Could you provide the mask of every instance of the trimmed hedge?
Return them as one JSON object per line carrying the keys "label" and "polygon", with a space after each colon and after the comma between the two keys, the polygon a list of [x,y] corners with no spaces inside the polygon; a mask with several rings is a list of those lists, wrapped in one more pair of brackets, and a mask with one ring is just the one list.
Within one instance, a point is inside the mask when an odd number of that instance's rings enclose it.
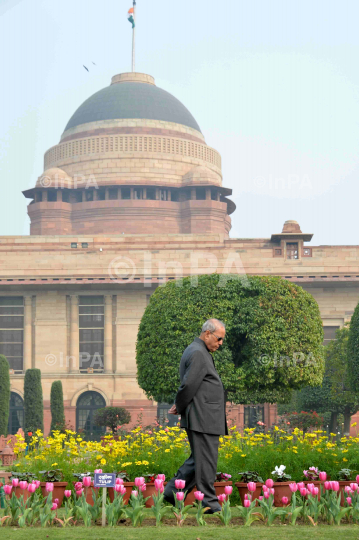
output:
{"label": "trimmed hedge", "polygon": [[126,409],[121,407],[112,407],[108,406],[97,410],[95,414],[94,421],[95,425],[100,426],[100,427],[105,426],[110,428],[114,434],[117,432],[117,426],[121,426],[124,424],[128,424],[131,420],[131,416],[130,412]]}
{"label": "trimmed hedge", "polygon": [[10,383],[9,368],[9,364],[5,356],[0,355],[0,435],[8,436],[7,435],[9,416],[10,392]]}
{"label": "trimmed hedge", "polygon": [[286,402],[290,397],[291,391],[308,385],[317,386],[321,384],[324,371],[323,346],[323,329],[318,305],[312,296],[300,287],[279,277],[250,277],[244,282],[240,279],[231,279],[222,287],[219,274],[198,276],[198,286],[193,286],[192,278],[186,278],[179,282],[170,282],[158,288],[151,297],[140,324],[137,343],[138,383],[149,399],[170,403],[174,398],[179,385],[179,361],[184,350],[200,332],[202,324],[211,317],[225,321],[226,327],[226,338],[221,349],[214,354],[215,364],[227,391],[227,400],[238,403]]}
{"label": "trimmed hedge", "polygon": [[41,373],[40,369],[34,368],[26,370],[24,382],[24,424],[25,438],[28,443],[29,439],[28,432],[35,433],[38,428],[43,432],[43,399],[41,381]]}
{"label": "trimmed hedge", "polygon": [[63,393],[62,382],[59,380],[53,382],[51,387],[50,402],[51,415],[52,419],[51,424],[51,432],[57,430],[64,431],[65,427],[65,419],[63,397]]}
{"label": "trimmed hedge", "polygon": [[358,390],[359,380],[359,302],[355,309],[351,319],[349,332],[348,345],[348,373],[351,387],[354,392]]}

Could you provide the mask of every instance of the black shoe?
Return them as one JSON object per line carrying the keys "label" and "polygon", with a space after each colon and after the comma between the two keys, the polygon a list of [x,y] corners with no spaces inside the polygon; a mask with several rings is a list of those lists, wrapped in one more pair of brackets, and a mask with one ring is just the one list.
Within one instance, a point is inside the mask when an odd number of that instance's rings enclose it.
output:
{"label": "black shoe", "polygon": [[221,509],[211,509],[211,508],[207,510],[203,513],[206,514],[213,514],[221,512]]}

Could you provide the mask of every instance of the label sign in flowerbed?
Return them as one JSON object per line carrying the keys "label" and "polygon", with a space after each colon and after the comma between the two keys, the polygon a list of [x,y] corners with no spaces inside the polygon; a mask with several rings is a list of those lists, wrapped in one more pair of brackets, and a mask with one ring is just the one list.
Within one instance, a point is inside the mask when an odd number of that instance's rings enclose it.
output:
{"label": "label sign in flowerbed", "polygon": [[114,473],[95,473],[94,476],[94,487],[97,488],[106,488],[110,487],[114,488],[116,484],[116,474]]}

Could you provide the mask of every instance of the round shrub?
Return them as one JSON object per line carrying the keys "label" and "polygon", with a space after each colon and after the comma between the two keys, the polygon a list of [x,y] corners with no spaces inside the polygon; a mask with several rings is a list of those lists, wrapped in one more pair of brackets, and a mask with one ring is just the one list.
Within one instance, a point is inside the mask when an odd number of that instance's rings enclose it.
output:
{"label": "round shrub", "polygon": [[318,305],[312,296],[300,287],[279,277],[250,277],[244,282],[239,279],[231,279],[222,287],[219,274],[198,276],[198,286],[193,286],[192,278],[186,278],[179,282],[170,282],[158,288],[151,297],[140,324],[137,343],[137,363],[139,384],[149,398],[161,402],[172,402],[179,386],[179,361],[184,350],[200,332],[202,324],[209,318],[218,318],[226,324],[226,336],[223,346],[214,355],[215,364],[227,392],[227,399],[235,403],[256,403],[289,401],[291,391],[308,385],[317,386],[321,384],[324,370],[323,349],[323,330]]}
{"label": "round shrub", "polygon": [[131,416],[129,412],[125,408],[117,407],[104,407],[96,411],[94,421],[96,426],[104,426],[108,427],[112,430],[112,434],[117,432],[117,427],[124,424],[128,424],[131,420]]}

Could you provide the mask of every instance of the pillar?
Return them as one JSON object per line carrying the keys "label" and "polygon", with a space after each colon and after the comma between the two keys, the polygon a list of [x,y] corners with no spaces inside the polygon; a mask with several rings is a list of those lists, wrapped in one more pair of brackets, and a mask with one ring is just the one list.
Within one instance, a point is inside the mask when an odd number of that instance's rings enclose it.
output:
{"label": "pillar", "polygon": [[196,190],[195,188],[191,188],[191,200],[196,200]]}
{"label": "pillar", "polygon": [[112,295],[105,295],[104,299],[105,303],[104,312],[104,373],[110,373],[113,371],[112,366],[113,347],[112,336]]}
{"label": "pillar", "polygon": [[105,188],[105,200],[109,200],[109,188]]}
{"label": "pillar", "polygon": [[206,188],[206,200],[211,200],[211,188]]}
{"label": "pillar", "polygon": [[78,295],[70,295],[71,302],[70,329],[70,355],[69,370],[72,374],[79,371],[79,318]]}
{"label": "pillar", "polygon": [[23,346],[23,372],[32,367],[32,296],[24,296],[24,323]]}

